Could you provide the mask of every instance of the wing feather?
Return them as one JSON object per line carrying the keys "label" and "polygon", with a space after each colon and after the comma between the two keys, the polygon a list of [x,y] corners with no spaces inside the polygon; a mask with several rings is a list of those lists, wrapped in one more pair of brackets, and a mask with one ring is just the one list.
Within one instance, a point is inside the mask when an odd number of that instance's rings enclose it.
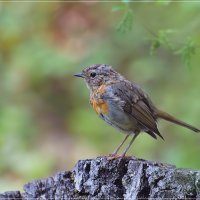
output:
{"label": "wing feather", "polygon": [[163,138],[159,131],[158,130],[156,122],[157,120],[156,116],[154,113],[154,107],[152,103],[148,97],[141,89],[138,85],[135,84],[128,81],[122,81],[113,85],[113,90],[115,91],[115,95],[122,99],[124,103],[123,107],[124,111],[138,121],[138,123],[143,131],[147,132],[149,134],[156,139],[156,135],[160,136],[163,140]]}

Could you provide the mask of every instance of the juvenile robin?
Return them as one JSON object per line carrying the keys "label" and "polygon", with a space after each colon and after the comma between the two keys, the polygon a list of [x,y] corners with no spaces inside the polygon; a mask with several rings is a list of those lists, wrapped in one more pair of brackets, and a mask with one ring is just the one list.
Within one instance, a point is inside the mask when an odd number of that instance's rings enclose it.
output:
{"label": "juvenile robin", "polygon": [[133,137],[125,150],[120,156],[124,157],[127,152],[134,141],[140,132],[145,132],[151,136],[156,139],[158,136],[164,139],[160,133],[157,127],[157,123],[158,119],[163,119],[189,129],[195,132],[200,132],[200,130],[174,117],[167,113],[162,111],[155,107],[155,106],[150,99],[138,85],[127,80],[120,74],[115,71],[111,66],[104,64],[95,64],[88,67],[78,74],[75,74],[75,76],[80,77],[84,79],[90,91],[90,103],[100,118],[112,126],[116,128],[122,132],[126,134],[125,138],[115,151],[111,156],[114,157],[118,157],[117,154],[120,149],[129,136]]}

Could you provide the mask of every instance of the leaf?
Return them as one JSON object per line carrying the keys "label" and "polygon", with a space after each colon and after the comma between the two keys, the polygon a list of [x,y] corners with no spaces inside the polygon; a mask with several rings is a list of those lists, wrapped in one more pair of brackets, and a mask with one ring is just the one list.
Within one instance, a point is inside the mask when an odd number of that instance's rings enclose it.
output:
{"label": "leaf", "polygon": [[133,15],[132,10],[129,9],[124,15],[122,19],[118,25],[116,29],[117,29],[117,31],[123,34],[124,34],[132,30],[133,20]]}
{"label": "leaf", "polygon": [[170,36],[171,34],[175,32],[175,30],[169,29],[165,30],[160,30],[157,35],[153,33],[154,37],[149,39],[147,39],[151,41],[150,51],[150,55],[153,55],[157,49],[161,46],[165,47],[173,52],[174,52],[175,48],[175,46],[173,42],[171,41]]}
{"label": "leaf", "polygon": [[159,40],[155,39],[152,43],[150,49],[150,55],[153,55],[158,48],[159,48],[161,44],[160,44]]}
{"label": "leaf", "polygon": [[178,49],[175,53],[176,54],[182,55],[181,56],[183,61],[186,65],[186,66],[190,67],[191,61],[192,56],[196,53],[196,49],[197,47],[195,45],[194,41],[190,38],[188,38],[184,45]]}
{"label": "leaf", "polygon": [[165,46],[171,50],[174,50],[174,45],[171,41],[169,37],[170,37],[171,34],[175,32],[175,31],[171,29],[166,29],[168,30],[163,30],[159,31],[158,38],[158,39],[160,43],[161,44]]}

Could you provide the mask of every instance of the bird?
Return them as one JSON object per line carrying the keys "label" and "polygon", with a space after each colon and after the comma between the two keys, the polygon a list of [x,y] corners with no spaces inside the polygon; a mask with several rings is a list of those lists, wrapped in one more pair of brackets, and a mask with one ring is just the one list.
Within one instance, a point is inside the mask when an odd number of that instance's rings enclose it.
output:
{"label": "bird", "polygon": [[[141,132],[145,132],[151,136],[156,140],[158,136],[164,140],[164,139],[158,129],[157,124],[159,119],[162,119],[189,129],[195,132],[200,132],[200,129],[196,128],[193,126],[180,120],[169,114],[157,108],[152,102],[149,96],[143,91],[139,85],[126,79],[126,78],[119,73],[113,69],[113,67],[107,64],[93,64],[83,69],[81,73],[74,74],[74,76],[83,78],[90,92],[90,103],[93,108],[99,117],[107,123],[120,131],[121,132],[126,134],[124,139],[117,148],[110,156],[113,158],[124,157],[136,138]],[[131,135],[132,139],[121,155],[117,155],[119,151],[125,142]]]}

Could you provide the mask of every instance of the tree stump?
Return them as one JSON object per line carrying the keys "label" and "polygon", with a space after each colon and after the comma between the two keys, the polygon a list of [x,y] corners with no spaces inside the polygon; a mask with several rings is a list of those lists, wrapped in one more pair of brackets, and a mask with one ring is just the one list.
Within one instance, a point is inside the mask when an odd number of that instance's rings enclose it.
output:
{"label": "tree stump", "polygon": [[138,159],[130,157],[121,158],[110,160],[106,157],[99,157],[95,159],[81,160],[77,163],[72,171],[59,172],[54,176],[41,180],[35,180],[24,185],[24,192],[16,191],[6,192],[0,195],[0,200],[25,200],[32,199],[36,200],[47,199],[55,199],[59,200],[70,199],[147,199],[162,199],[166,198],[173,199],[183,199],[187,198],[192,199],[200,199],[200,171],[191,169],[179,169],[171,165]]}

